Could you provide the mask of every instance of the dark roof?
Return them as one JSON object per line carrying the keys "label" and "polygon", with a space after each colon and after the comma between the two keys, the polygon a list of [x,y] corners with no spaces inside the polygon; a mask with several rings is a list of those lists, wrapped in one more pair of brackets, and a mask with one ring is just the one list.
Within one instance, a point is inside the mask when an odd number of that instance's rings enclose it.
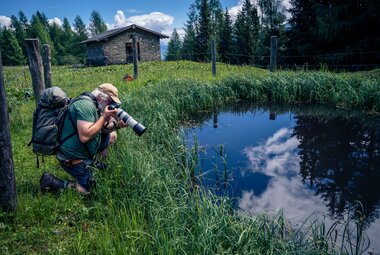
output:
{"label": "dark roof", "polygon": [[169,36],[153,31],[143,27],[133,24],[128,26],[114,29],[105,31],[105,32],[98,34],[88,39],[81,42],[80,43],[80,44],[84,44],[92,42],[98,42],[106,39],[127,30],[134,30],[139,29],[144,31],[158,36],[161,38],[169,38]]}

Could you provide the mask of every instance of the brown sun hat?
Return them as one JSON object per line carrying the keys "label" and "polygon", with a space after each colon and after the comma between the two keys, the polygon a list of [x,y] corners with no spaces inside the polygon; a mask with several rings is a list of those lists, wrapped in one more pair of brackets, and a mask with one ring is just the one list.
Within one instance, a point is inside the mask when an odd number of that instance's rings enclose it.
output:
{"label": "brown sun hat", "polygon": [[109,83],[106,83],[99,85],[98,90],[110,96],[115,103],[120,104],[121,104],[121,102],[118,97],[118,91],[116,87]]}

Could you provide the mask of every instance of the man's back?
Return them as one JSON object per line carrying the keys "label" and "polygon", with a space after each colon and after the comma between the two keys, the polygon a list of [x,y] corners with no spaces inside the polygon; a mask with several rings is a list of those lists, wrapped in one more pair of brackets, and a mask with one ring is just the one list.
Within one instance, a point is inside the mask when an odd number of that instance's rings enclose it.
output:
{"label": "man's back", "polygon": [[[95,105],[90,98],[88,99],[83,99],[76,101],[72,104],[68,110],[64,123],[61,134],[60,139],[64,143],[61,143],[58,153],[58,158],[69,159],[90,159],[97,152],[100,141],[100,133],[93,138],[88,143],[84,144],[80,142],[77,129],[77,121],[80,120],[90,122],[95,122],[99,117],[97,109]],[[71,135],[67,140],[65,139]]]}

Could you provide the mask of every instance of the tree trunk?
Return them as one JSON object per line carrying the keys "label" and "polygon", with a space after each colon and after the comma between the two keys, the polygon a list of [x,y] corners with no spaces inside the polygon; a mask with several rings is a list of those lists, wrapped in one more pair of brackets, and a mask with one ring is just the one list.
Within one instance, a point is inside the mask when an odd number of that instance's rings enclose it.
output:
{"label": "tree trunk", "polygon": [[13,160],[11,139],[10,138],[9,122],[6,99],[5,96],[5,90],[3,76],[3,69],[1,55],[1,48],[0,51],[0,208],[4,211],[15,211],[17,208],[17,199],[16,184],[15,180]]}

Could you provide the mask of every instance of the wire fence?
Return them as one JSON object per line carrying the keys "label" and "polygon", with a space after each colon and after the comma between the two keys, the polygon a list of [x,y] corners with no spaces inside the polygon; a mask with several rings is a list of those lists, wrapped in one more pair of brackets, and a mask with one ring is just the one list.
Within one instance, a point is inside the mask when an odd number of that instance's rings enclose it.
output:
{"label": "wire fence", "polygon": [[[353,71],[370,70],[380,68],[380,51],[363,51],[359,52],[341,52],[329,54],[301,55],[284,55],[277,53],[276,70],[315,70],[320,69],[338,71]],[[270,55],[251,55],[235,53],[216,53],[216,62],[235,65],[236,59],[245,60],[240,66],[249,66],[266,69],[270,69]],[[165,61],[169,57],[176,58],[179,60],[188,60],[205,63],[212,63],[212,54],[209,52],[200,52],[196,53],[188,53],[171,55],[167,54],[162,54],[154,57],[150,54],[140,53],[138,57],[138,62],[153,61]],[[119,65],[126,65],[133,64],[133,58],[120,54],[119,59],[110,59],[104,56],[91,59],[88,58],[80,60],[73,58],[71,62],[66,66],[72,68],[82,68],[92,66],[87,63],[99,63],[104,66]],[[30,74],[28,66],[24,66],[19,72],[8,73],[4,78],[6,84],[13,84],[16,88],[27,80],[30,80]],[[349,57],[354,60],[357,62],[345,63],[341,63],[327,60],[338,57],[345,58]],[[369,56],[371,63],[363,63],[359,61],[364,61],[362,56]],[[68,58],[59,56],[54,59],[61,61]]]}
{"label": "wire fence", "polygon": [[[277,52],[277,58],[276,65],[277,69],[298,69],[302,68],[307,70],[325,68],[340,71],[352,71],[369,70],[377,68],[380,68],[380,51],[363,51],[359,52],[348,52],[350,53],[343,52],[327,54],[303,55],[286,55],[280,52]],[[269,69],[271,56],[269,55],[251,55],[235,53],[217,53],[217,62],[224,62],[228,64],[235,64],[240,61],[240,65],[248,65],[256,67]],[[182,59],[199,61],[204,62],[211,62],[211,54],[207,52],[201,52],[203,53],[183,54],[168,54],[164,55],[164,59],[170,58],[171,59]]]}

